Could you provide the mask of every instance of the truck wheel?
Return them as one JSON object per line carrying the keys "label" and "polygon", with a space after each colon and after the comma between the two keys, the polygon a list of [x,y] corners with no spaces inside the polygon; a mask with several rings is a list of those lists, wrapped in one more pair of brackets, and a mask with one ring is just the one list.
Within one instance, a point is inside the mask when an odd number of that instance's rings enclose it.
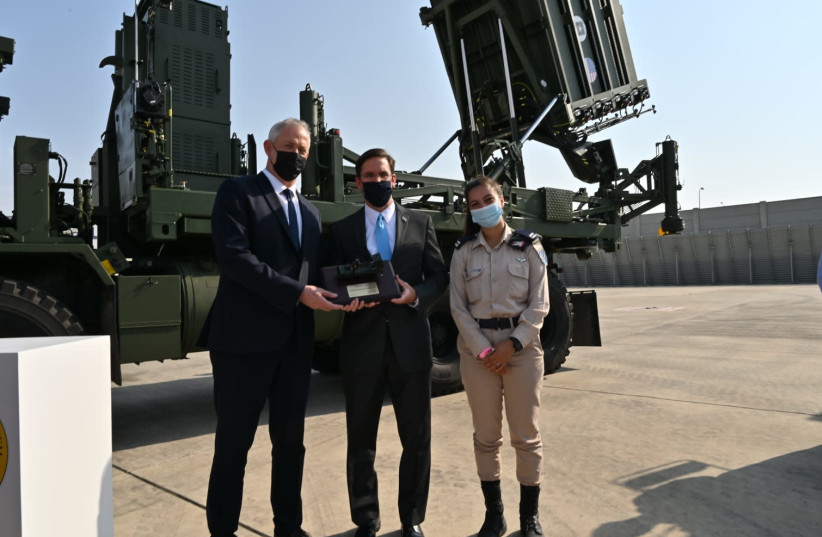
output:
{"label": "truck wheel", "polygon": [[451,315],[447,291],[433,305],[428,317],[432,340],[433,356],[433,365],[431,373],[432,387],[432,395],[437,396],[455,392],[462,388],[462,384],[459,363],[459,355],[456,344],[458,331]]}
{"label": "truck wheel", "polygon": [[549,271],[549,294],[550,308],[548,316],[544,320],[540,333],[540,339],[544,352],[544,374],[549,374],[559,369],[566,359],[570,349],[572,320],[571,307],[567,297],[567,290],[555,274]]}
{"label": "truck wheel", "polygon": [[0,278],[0,337],[32,337],[55,336],[70,336],[81,335],[85,332],[77,317],[64,305],[56,299],[45,292],[21,282],[8,279]]}

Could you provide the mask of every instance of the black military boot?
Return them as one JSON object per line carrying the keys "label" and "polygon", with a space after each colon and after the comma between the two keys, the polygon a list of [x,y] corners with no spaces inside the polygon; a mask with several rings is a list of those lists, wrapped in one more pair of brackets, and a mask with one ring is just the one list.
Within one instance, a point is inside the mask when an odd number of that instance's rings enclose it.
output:
{"label": "black military boot", "polygon": [[481,487],[484,497],[486,509],[485,519],[483,524],[476,537],[500,537],[505,534],[507,527],[503,514],[503,504],[501,496],[500,480],[495,481],[481,481]]}
{"label": "black military boot", "polygon": [[529,486],[521,485],[520,516],[520,529],[522,537],[538,537],[544,535],[538,518],[538,501],[540,490],[539,485],[533,486]]}

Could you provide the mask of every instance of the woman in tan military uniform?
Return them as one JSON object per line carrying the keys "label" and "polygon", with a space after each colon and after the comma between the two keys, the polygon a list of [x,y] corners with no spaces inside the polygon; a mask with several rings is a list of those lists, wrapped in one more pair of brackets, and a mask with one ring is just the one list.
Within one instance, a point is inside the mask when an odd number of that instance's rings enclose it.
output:
{"label": "woman in tan military uniform", "polygon": [[537,235],[512,230],[501,216],[505,201],[498,182],[481,175],[466,183],[464,190],[469,212],[466,218],[466,237],[457,242],[450,266],[450,300],[452,316],[459,330],[458,345],[462,378],[473,418],[475,459],[486,506],[486,516],[477,537],[500,537],[506,530],[500,486],[500,449],[503,443],[502,430],[503,401],[516,458],[517,478],[521,485],[520,516],[521,534],[526,537],[543,535],[538,518],[538,501],[542,472],[542,443],[539,430],[540,389],[544,368],[539,332],[549,308],[548,298],[547,259]]}

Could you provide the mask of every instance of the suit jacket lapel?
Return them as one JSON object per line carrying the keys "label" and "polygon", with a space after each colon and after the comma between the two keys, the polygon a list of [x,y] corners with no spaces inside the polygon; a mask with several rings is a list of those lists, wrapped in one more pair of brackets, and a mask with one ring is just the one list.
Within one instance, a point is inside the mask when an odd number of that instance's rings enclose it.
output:
{"label": "suit jacket lapel", "polygon": [[285,236],[298,253],[300,250],[299,245],[295,244],[291,237],[290,231],[285,214],[285,208],[279,197],[275,192],[268,177],[261,171],[256,179],[266,201],[274,214],[277,221],[278,221]]}
{"label": "suit jacket lapel", "polygon": [[407,210],[401,206],[398,202],[394,201],[396,208],[395,207],[396,232],[394,249],[393,251],[395,254],[400,251],[400,246],[404,243],[408,226],[408,221]]}
{"label": "suit jacket lapel", "polygon": [[313,217],[313,212],[309,209],[307,200],[299,193],[297,197],[300,205],[300,209],[302,225],[301,234],[301,243],[304,247],[306,243],[306,238],[308,237],[310,243],[310,239],[321,234],[321,230],[318,228],[316,220]]}
{"label": "suit jacket lapel", "polygon": [[356,216],[353,220],[353,222],[356,227],[353,231],[352,236],[355,237],[355,252],[359,252],[355,257],[359,258],[363,261],[369,260],[371,255],[368,249],[366,240],[367,228],[365,213],[365,208],[363,207],[356,212]]}

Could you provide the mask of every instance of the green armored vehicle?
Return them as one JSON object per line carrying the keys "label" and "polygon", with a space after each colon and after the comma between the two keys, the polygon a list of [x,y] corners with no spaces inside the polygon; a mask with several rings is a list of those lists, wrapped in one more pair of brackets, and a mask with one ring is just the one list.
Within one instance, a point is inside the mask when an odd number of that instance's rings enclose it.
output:
{"label": "green armored vehicle", "polygon": [[[215,294],[219,275],[211,250],[210,216],[216,190],[224,178],[257,171],[255,138],[243,140],[230,133],[230,53],[227,9],[196,0],[142,0],[115,35],[114,53],[99,64],[112,71],[113,93],[102,145],[94,153],[90,178],[67,181],[64,158],[51,149],[49,140],[18,136],[13,150],[14,213],[0,216],[0,337],[100,334],[111,335],[113,381],[121,383],[120,364],[181,358],[198,349],[195,342]],[[462,124],[421,170],[399,173],[394,197],[405,206],[431,214],[447,262],[462,231],[465,206],[460,192],[465,179],[482,172],[496,178],[504,188],[508,223],[540,233],[549,255],[571,251],[585,260],[597,247],[611,252],[620,247],[621,225],[654,207],[664,203],[663,233],[678,233],[684,228],[677,209],[678,169],[676,141],[659,142],[656,155],[630,170],[618,168],[610,141],[588,142],[588,135],[641,114],[650,95],[646,82],[636,78],[618,1],[554,0],[433,0],[419,12],[423,24],[434,28]],[[325,125],[324,98],[309,86],[299,94],[300,116],[311,126],[312,152],[301,180],[301,192],[318,206],[325,226],[355,211],[363,203],[353,178],[357,153],[344,147],[338,130]],[[571,345],[599,345],[596,296],[592,291],[567,293],[549,261],[551,310],[542,329],[547,374],[561,367]],[[573,175],[594,191],[527,187],[521,148],[529,139],[559,150]],[[435,365],[432,374],[435,394],[460,387],[455,327],[450,316],[446,294],[428,312],[434,343]],[[318,313],[316,369],[334,371],[342,314]],[[424,176],[425,169],[452,143],[458,143],[464,178],[448,179]],[[0,37],[0,70],[13,62],[14,41]],[[0,118],[8,112],[8,98],[0,98]]]}

